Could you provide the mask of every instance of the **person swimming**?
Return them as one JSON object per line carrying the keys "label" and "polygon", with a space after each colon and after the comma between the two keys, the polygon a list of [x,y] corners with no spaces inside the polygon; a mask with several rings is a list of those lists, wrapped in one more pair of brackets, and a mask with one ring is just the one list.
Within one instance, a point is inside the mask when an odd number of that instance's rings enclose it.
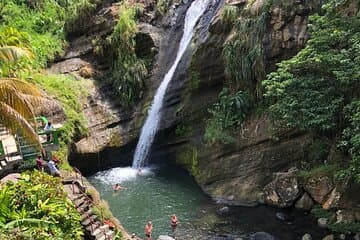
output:
{"label": "person swimming", "polygon": [[123,187],[118,183],[116,183],[113,187],[114,191],[118,191],[123,189],[127,189]]}

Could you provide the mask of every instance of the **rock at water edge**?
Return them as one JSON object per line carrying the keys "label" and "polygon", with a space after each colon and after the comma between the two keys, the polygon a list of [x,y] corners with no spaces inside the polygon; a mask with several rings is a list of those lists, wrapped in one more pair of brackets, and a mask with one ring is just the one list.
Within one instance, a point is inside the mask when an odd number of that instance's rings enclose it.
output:
{"label": "rock at water edge", "polygon": [[158,238],[158,240],[175,240],[175,239],[169,236],[165,235],[160,235]]}
{"label": "rock at water edge", "polygon": [[335,239],[333,234],[325,236],[322,240],[334,240]]}
{"label": "rock at water edge", "polygon": [[295,200],[299,197],[301,193],[301,189],[297,179],[296,172],[287,172],[283,173],[278,173],[273,181],[264,187],[265,198],[265,202],[268,204],[277,206],[282,208],[292,206]]}
{"label": "rock at water edge", "polygon": [[301,239],[302,240],[312,240],[312,236],[309,234],[307,233],[303,235]]}
{"label": "rock at water edge", "polygon": [[334,185],[331,179],[327,176],[314,176],[310,178],[309,178],[305,184],[304,187],[305,189],[316,202],[322,204],[326,201],[326,196],[334,189]]}
{"label": "rock at water edge", "polygon": [[320,218],[316,221],[318,222],[318,226],[322,228],[327,228],[328,223],[328,219],[326,218]]}

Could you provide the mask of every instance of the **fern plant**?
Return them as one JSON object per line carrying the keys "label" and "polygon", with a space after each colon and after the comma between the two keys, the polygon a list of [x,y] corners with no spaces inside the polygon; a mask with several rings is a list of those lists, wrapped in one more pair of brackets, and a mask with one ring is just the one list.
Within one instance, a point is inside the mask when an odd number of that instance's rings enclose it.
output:
{"label": "fern plant", "polygon": [[230,93],[229,89],[225,88],[219,93],[219,101],[213,105],[213,107],[208,110],[211,116],[206,125],[205,135],[205,139],[211,144],[215,143],[219,141],[225,143],[233,142],[234,140],[230,131],[231,128],[236,128],[245,120],[246,116],[250,109],[249,98],[247,94],[240,91],[234,94]]}

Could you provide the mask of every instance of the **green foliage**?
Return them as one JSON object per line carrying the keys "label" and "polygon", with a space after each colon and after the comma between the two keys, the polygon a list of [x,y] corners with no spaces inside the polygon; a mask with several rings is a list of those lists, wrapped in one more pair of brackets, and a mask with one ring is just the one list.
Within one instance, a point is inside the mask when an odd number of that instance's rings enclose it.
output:
{"label": "green foliage", "polygon": [[324,218],[328,219],[329,223],[328,224],[328,228],[333,232],[350,234],[351,233],[356,233],[360,231],[360,223],[358,222],[347,223],[343,222],[336,222],[335,212],[334,214],[333,212],[323,209],[321,206],[317,205],[311,210],[311,213],[315,215],[316,218]]}
{"label": "green foliage", "polygon": [[84,136],[86,133],[86,121],[84,116],[82,112],[82,103],[84,99],[82,99],[79,97],[86,98],[90,93],[85,89],[87,89],[85,80],[76,80],[72,77],[68,75],[44,75],[38,74],[33,76],[33,82],[37,84],[51,95],[57,100],[61,103],[64,108],[67,119],[66,123],[63,127],[62,137],[65,143],[70,143],[73,138],[77,136]]}
{"label": "green foliage", "polygon": [[208,110],[211,115],[211,119],[207,122],[206,126],[205,135],[205,139],[211,144],[212,144],[218,141],[226,143],[233,142],[234,140],[229,133],[230,128],[235,128],[241,124],[245,119],[248,112],[250,108],[248,95],[240,91],[232,95],[226,87],[219,93],[219,102],[215,103],[212,108]]}
{"label": "green foliage", "polygon": [[338,173],[338,177],[343,178],[353,176],[357,182],[360,182],[360,99],[358,98],[352,101],[349,105],[345,106],[345,119],[348,123],[346,128],[343,131],[343,139],[339,144],[339,148],[353,156],[348,168]]}
{"label": "green foliage", "polygon": [[350,223],[332,223],[328,226],[331,231],[341,233],[345,233],[349,234],[352,233],[356,233],[360,232],[360,223],[358,222],[354,222]]}
{"label": "green foliage", "polygon": [[315,205],[311,211],[311,213],[315,215],[316,218],[325,218],[329,220],[330,220],[334,217],[334,213],[333,213],[322,208],[321,206],[317,205],[316,206]]}
{"label": "green foliage", "polygon": [[302,170],[298,172],[299,177],[304,178],[302,179],[307,179],[314,176],[329,176],[330,178],[334,177],[340,168],[341,167],[337,164],[331,164],[325,165],[327,164],[323,164],[319,165],[313,166],[309,169],[307,170]]}
{"label": "green foliage", "polygon": [[136,101],[140,96],[140,92],[144,86],[143,79],[147,76],[148,72],[144,60],[140,59],[136,56],[135,47],[136,44],[135,37],[138,30],[137,28],[136,17],[137,13],[141,9],[136,5],[131,5],[124,3],[121,7],[119,20],[110,38],[111,49],[113,49],[114,59],[111,74],[111,81],[118,94],[123,105],[127,107]]}
{"label": "green foliage", "polygon": [[156,5],[156,9],[161,15],[165,15],[171,5],[172,1],[173,0],[157,0]]}
{"label": "green foliage", "polygon": [[195,176],[199,174],[198,159],[198,152],[196,148],[192,148],[191,163],[192,163],[191,166],[191,173],[194,177]]}
{"label": "green foliage", "polygon": [[[261,99],[261,89],[258,83],[265,77],[264,56],[263,39],[267,25],[268,15],[268,10],[271,4],[271,1],[263,6],[259,15],[240,18],[235,21],[234,33],[230,39],[224,44],[223,55],[225,62],[225,70],[227,77],[227,86],[233,91],[231,92],[242,90],[250,90],[254,99]],[[229,12],[224,17],[225,19],[234,18],[235,14],[234,9],[225,11]]]}
{"label": "green foliage", "polygon": [[311,36],[306,47],[294,57],[286,61],[281,62],[278,66],[278,70],[268,75],[267,80],[263,82],[266,91],[265,96],[271,104],[269,109],[272,116],[275,121],[275,125],[288,128],[296,128],[320,135],[338,135],[343,134],[343,140],[340,144],[341,149],[352,157],[349,167],[339,174],[343,176],[352,176],[360,180],[360,164],[359,151],[360,141],[359,120],[360,66],[360,33],[358,29],[360,22],[358,15],[343,14],[344,9],[349,8],[348,1],[331,1],[324,7],[325,15],[321,16],[316,14],[311,17]]}
{"label": "green foliage", "polygon": [[60,186],[62,186],[60,179],[52,177],[47,174],[35,171],[30,174],[23,174],[21,180],[14,184],[9,182],[0,189],[0,234],[10,236],[5,239],[32,239],[36,240],[45,239],[82,239],[83,231],[80,222],[80,216],[73,205],[71,201],[67,198],[66,194]]}
{"label": "green foliage", "polygon": [[200,80],[200,75],[198,71],[195,70],[197,69],[191,69],[191,75],[190,84],[190,88],[191,90],[195,90],[199,88]]}
{"label": "green foliage", "polygon": [[65,123],[62,128],[60,146],[60,150],[55,154],[63,161],[65,169],[72,169],[67,165],[68,146],[72,141],[74,139],[87,135],[87,126],[85,118],[82,111],[82,103],[87,96],[89,95],[85,80],[76,80],[72,77],[67,75],[44,75],[38,74],[33,76],[33,82],[37,84],[62,104],[67,118]]}
{"label": "green foliage", "polygon": [[187,169],[190,169],[190,171],[193,176],[197,176],[199,174],[198,161],[198,151],[196,147],[188,145],[181,149],[177,155],[177,159],[176,160],[178,164],[186,166]]}
{"label": "green foliage", "polygon": [[56,54],[62,52],[63,40],[62,28],[64,23],[65,11],[55,0],[44,0],[41,5],[33,8],[28,6],[21,1],[9,0],[4,5],[1,12],[2,20],[1,18],[0,36],[4,36],[4,39],[8,39],[5,44],[8,45],[17,44],[14,46],[26,47],[34,52],[35,58],[30,62],[32,67],[37,68],[44,67],[46,63],[54,58]]}
{"label": "green foliage", "polygon": [[231,5],[226,5],[222,8],[221,15],[221,21],[225,23],[228,27],[232,26],[235,24],[240,12],[238,7]]}
{"label": "green foliage", "polygon": [[72,33],[78,29],[80,29],[83,27],[88,25],[90,19],[91,19],[92,15],[96,9],[97,3],[100,1],[96,0],[75,0],[77,1],[72,1],[72,3],[67,9],[68,13],[66,18],[65,25],[64,27],[67,34]]}
{"label": "green foliage", "polygon": [[175,132],[176,136],[181,137],[182,137],[193,131],[193,129],[191,125],[184,124],[180,124],[176,126]]}

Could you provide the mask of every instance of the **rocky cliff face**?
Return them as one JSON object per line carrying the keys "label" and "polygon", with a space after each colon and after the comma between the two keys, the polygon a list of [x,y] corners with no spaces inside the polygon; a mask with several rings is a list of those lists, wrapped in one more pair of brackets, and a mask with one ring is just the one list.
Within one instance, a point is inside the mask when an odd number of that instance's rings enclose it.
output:
{"label": "rocky cliff face", "polygon": [[[191,73],[187,75],[187,80],[182,92],[181,100],[176,110],[172,115],[168,114],[164,121],[168,121],[167,117],[172,119],[173,128],[163,133],[166,139],[159,137],[159,151],[167,150],[175,161],[191,171],[198,182],[207,193],[215,198],[232,204],[255,205],[264,201],[264,194],[263,187],[273,179],[273,173],[287,170],[299,164],[304,157],[305,150],[311,141],[311,136],[296,132],[284,132],[271,130],[269,117],[265,114],[254,115],[247,120],[240,129],[235,132],[236,142],[228,145],[208,146],[203,142],[203,133],[205,123],[207,108],[216,100],[225,80],[224,62],[222,58],[222,51],[225,41],[232,35],[232,31],[226,30],[218,15],[212,22],[206,41],[199,45],[194,54],[191,65]],[[269,9],[269,20],[263,42],[266,67],[267,71],[274,69],[275,63],[292,56],[304,46],[309,36],[307,30],[308,16],[318,8],[316,2],[306,1],[276,1]],[[230,1],[225,4],[236,6],[239,8],[250,7],[250,13],[256,14],[265,1],[255,1],[252,5],[248,5],[247,1]],[[194,74],[197,74],[197,87],[193,88]]]}
{"label": "rocky cliff face", "polygon": [[[233,144],[208,146],[203,140],[205,122],[208,116],[207,109],[216,101],[225,81],[225,68],[222,53],[224,44],[234,32],[221,21],[219,9],[225,5],[231,5],[241,9],[248,7],[250,14],[256,14],[266,1],[229,0],[225,3],[221,1],[213,3],[197,31],[196,37],[180,64],[167,92],[160,132],[154,145],[154,155],[163,156],[184,167],[192,173],[203,190],[216,199],[233,204],[254,205],[266,201],[278,201],[278,205],[287,206],[294,203],[296,198],[304,198],[302,188],[294,189],[291,198],[286,195],[286,186],[293,184],[295,180],[273,176],[277,172],[285,172],[293,167],[300,165],[312,140],[312,136],[299,132],[284,132],[272,129],[269,117],[265,113],[252,114],[239,130],[233,130],[236,140]],[[131,111],[126,111],[116,100],[110,86],[99,80],[102,72],[107,66],[95,53],[96,46],[92,39],[105,38],[111,33],[118,17],[119,4],[110,2],[98,7],[96,15],[86,28],[92,31],[81,29],[72,36],[68,51],[50,70],[55,72],[70,73],[93,79],[93,86],[84,111],[89,121],[89,136],[75,143],[71,157],[71,162],[85,173],[90,173],[101,169],[130,163],[141,126],[155,91],[174,57],[179,39],[181,35],[180,31],[184,13],[190,3],[186,1],[174,1],[164,16],[155,11],[155,1],[145,1],[145,10],[140,19],[137,49],[139,55],[154,52],[152,68],[147,80],[147,89],[138,105]],[[265,66],[267,73],[275,68],[275,64],[296,54],[305,44],[309,36],[307,29],[309,15],[318,10],[318,1],[287,0],[274,2],[268,11],[269,16],[263,41]],[[280,183],[285,186],[285,190],[273,191],[272,186],[276,186]]]}

